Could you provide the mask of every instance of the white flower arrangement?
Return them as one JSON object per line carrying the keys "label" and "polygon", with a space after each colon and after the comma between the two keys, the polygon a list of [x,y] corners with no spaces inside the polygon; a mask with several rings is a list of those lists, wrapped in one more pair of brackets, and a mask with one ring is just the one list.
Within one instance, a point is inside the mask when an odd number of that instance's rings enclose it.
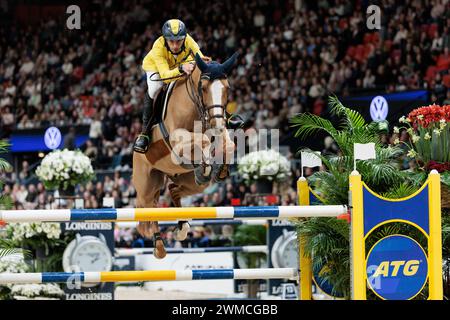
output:
{"label": "white flower arrangement", "polygon": [[45,156],[40,165],[36,170],[36,175],[48,190],[63,188],[65,191],[69,185],[75,186],[80,183],[86,183],[90,181],[95,177],[93,168],[90,159],[79,150],[74,151],[65,149],[63,150],[55,150]]}
{"label": "white flower arrangement", "polygon": [[24,273],[28,271],[29,270],[29,266],[24,262],[23,257],[23,256],[18,259],[16,254],[14,257],[8,257],[10,256],[0,258],[0,273],[6,272],[7,273]]}
{"label": "white flower arrangement", "polygon": [[11,287],[11,294],[15,299],[19,299],[22,297],[30,298],[43,297],[47,297],[60,298],[64,295],[64,291],[60,288],[58,284],[50,283],[46,283],[42,284],[16,284]]}
{"label": "white flower arrangement", "polygon": [[[60,298],[65,294],[58,284],[50,283],[45,283],[43,284],[6,284],[2,286],[9,289],[9,297],[13,297],[15,299],[44,298]],[[0,258],[0,273],[25,273],[30,271],[30,267],[24,260],[23,255],[14,255],[12,256],[7,256]]]}
{"label": "white flower arrangement", "polygon": [[287,158],[282,155],[278,152],[273,150],[263,150],[261,151],[252,152],[240,158],[238,165],[238,172],[244,180],[251,181],[261,180],[278,181],[286,180],[291,174],[290,167],[290,163]]}
{"label": "white flower arrangement", "polygon": [[6,231],[9,236],[11,240],[19,242],[29,239],[35,236],[43,237],[47,239],[59,239],[61,234],[61,230],[60,223],[50,223],[46,222],[44,223],[38,222],[40,223],[9,223],[6,227]]}

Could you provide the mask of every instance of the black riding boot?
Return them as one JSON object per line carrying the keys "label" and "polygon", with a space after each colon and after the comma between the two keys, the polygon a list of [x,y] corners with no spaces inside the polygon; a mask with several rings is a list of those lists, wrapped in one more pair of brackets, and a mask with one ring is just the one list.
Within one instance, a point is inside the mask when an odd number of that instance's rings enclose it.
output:
{"label": "black riding boot", "polygon": [[225,115],[227,124],[227,127],[230,129],[237,129],[241,128],[245,125],[246,121],[244,121],[240,115],[232,114],[225,111]]}
{"label": "black riding boot", "polygon": [[144,99],[143,120],[142,118],[143,123],[143,127],[142,132],[137,138],[134,144],[134,151],[140,153],[146,153],[151,142],[151,137],[150,133],[153,116],[153,101],[147,92],[145,95]]}

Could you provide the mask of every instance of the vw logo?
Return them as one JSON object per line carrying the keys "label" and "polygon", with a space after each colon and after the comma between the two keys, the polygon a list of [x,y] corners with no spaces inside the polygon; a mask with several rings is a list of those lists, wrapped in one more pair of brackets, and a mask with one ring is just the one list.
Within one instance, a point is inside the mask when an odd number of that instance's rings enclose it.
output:
{"label": "vw logo", "polygon": [[377,96],[372,99],[370,106],[370,114],[373,121],[382,121],[386,120],[388,113],[388,104],[386,99],[382,96]]}
{"label": "vw logo", "polygon": [[44,135],[44,140],[45,144],[48,148],[52,150],[58,148],[61,143],[62,137],[61,133],[59,129],[55,127],[49,127],[46,131]]}

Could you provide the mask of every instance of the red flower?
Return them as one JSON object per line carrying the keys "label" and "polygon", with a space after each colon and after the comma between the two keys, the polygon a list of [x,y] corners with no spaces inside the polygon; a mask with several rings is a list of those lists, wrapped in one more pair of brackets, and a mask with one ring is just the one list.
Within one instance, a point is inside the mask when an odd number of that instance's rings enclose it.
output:
{"label": "red flower", "polygon": [[450,122],[450,105],[441,106],[437,105],[431,105],[429,106],[415,109],[409,113],[408,117],[411,121],[413,128],[416,129],[420,126],[426,128],[431,124],[435,123],[439,123],[439,121],[443,119],[447,122]]}
{"label": "red flower", "polygon": [[426,168],[426,170],[429,172],[434,169],[435,169],[440,173],[447,171],[450,171],[450,162],[443,163],[439,163],[433,160],[431,160],[427,163]]}

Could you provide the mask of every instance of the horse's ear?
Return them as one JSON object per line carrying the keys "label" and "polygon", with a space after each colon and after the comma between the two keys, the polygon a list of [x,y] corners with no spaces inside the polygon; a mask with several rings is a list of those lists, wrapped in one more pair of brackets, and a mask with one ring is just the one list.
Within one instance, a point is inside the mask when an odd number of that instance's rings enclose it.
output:
{"label": "horse's ear", "polygon": [[208,67],[206,63],[203,60],[197,52],[195,55],[195,60],[197,65],[201,71],[202,73],[206,71]]}
{"label": "horse's ear", "polygon": [[222,66],[225,72],[225,74],[228,74],[232,69],[234,65],[239,54],[238,52],[235,52],[232,56],[223,63]]}

